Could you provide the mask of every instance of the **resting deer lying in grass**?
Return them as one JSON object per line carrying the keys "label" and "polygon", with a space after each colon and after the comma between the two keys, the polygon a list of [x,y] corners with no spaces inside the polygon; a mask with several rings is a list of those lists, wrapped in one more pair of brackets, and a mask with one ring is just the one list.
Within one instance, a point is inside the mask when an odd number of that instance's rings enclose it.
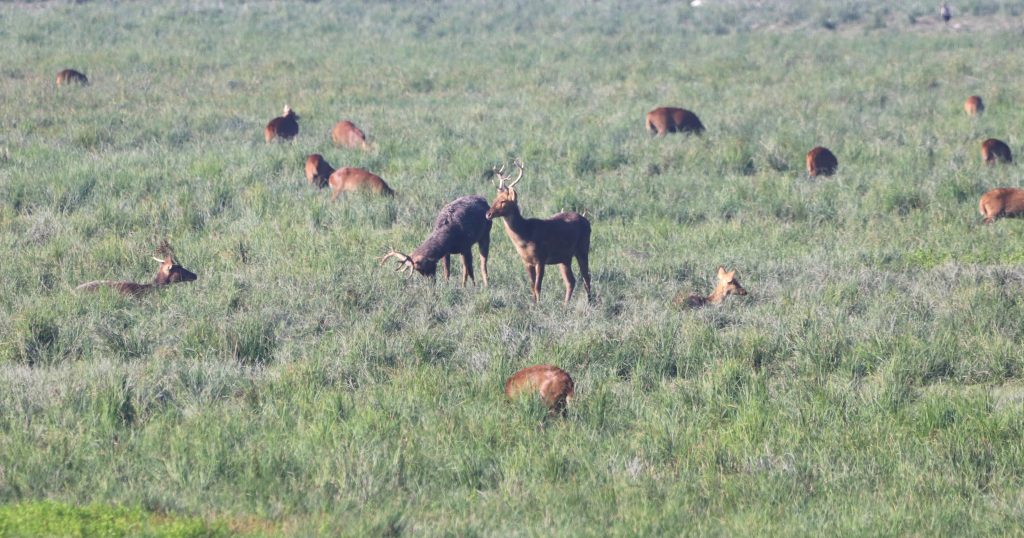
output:
{"label": "resting deer lying in grass", "polygon": [[519,160],[514,163],[519,171],[516,179],[505,185],[512,177],[502,175],[504,169],[494,169],[494,174],[499,179],[497,196],[486,215],[487,220],[503,216],[505,230],[518,252],[527,270],[530,279],[533,299],[535,303],[539,300],[545,265],[558,264],[566,287],[564,303],[569,303],[576,282],[571,266],[572,258],[576,257],[583,279],[588,301],[592,300],[591,281],[588,262],[591,228],[589,221],[577,212],[561,212],[548,219],[524,218],[520,212],[515,186],[522,178],[525,169]]}
{"label": "resting deer lying in grass", "polygon": [[982,144],[981,153],[983,160],[986,164],[991,165],[997,162],[1012,163],[1012,156],[1009,146],[1004,142],[997,139],[992,138],[985,140]]}
{"label": "resting deer lying in grass", "polygon": [[574,382],[568,373],[554,365],[534,365],[518,371],[507,380],[504,387],[504,391],[507,397],[511,399],[519,396],[524,393],[539,394],[542,400],[548,407],[551,415],[565,414],[566,403],[574,397]]}
{"label": "resting deer lying in grass", "polygon": [[829,149],[819,146],[809,151],[806,157],[806,166],[809,177],[815,177],[819,175],[832,176],[837,172],[838,162],[836,157]]}
{"label": "resting deer lying in grass", "polygon": [[465,288],[468,279],[474,279],[472,263],[472,245],[478,243],[484,285],[488,286],[487,259],[489,252],[490,234],[492,222],[485,217],[488,207],[486,200],[480,196],[464,196],[446,205],[439,213],[430,236],[408,256],[392,249],[379,261],[382,266],[389,258],[396,258],[398,262],[396,270],[409,270],[410,275],[415,271],[425,276],[435,276],[438,260],[442,261],[446,280],[450,278],[450,254],[459,254],[462,258],[464,269],[462,284]]}
{"label": "resting deer lying in grass", "polygon": [[747,291],[741,286],[735,275],[735,270],[728,272],[720,265],[717,274],[717,284],[713,292],[709,296],[704,296],[693,294],[686,296],[680,294],[674,299],[674,303],[678,306],[685,306],[693,308],[701,307],[710,304],[720,304],[729,295],[737,295],[742,296],[747,295]]}
{"label": "resting deer lying in grass", "polygon": [[309,184],[314,185],[322,189],[328,185],[329,179],[335,170],[320,154],[312,154],[307,157],[305,165],[305,173]]}
{"label": "resting deer lying in grass", "polygon": [[985,108],[981,96],[969,96],[964,103],[964,109],[967,114],[971,116],[976,116],[982,113]]}
{"label": "resting deer lying in grass", "polygon": [[365,134],[353,122],[346,120],[342,120],[335,124],[332,130],[332,140],[335,145],[352,149],[361,149],[365,151],[372,149],[370,144],[366,140]]}
{"label": "resting deer lying in grass", "polygon": [[989,191],[982,195],[979,201],[979,210],[984,218],[984,223],[989,224],[999,217],[1003,217],[1018,216],[1024,214],[1024,190],[1017,188],[997,188]]}
{"label": "resting deer lying in grass", "polygon": [[301,118],[287,105],[285,105],[282,116],[273,118],[265,127],[265,139],[267,144],[276,138],[285,139],[290,139],[296,136],[299,131],[297,120]]}
{"label": "resting deer lying in grass", "polygon": [[648,130],[654,135],[663,136],[667,133],[686,133],[701,134],[705,129],[697,115],[691,111],[682,108],[666,107],[658,107],[647,113],[645,123]]}
{"label": "resting deer lying in grass", "polygon": [[85,86],[89,84],[87,77],[82,73],[73,69],[66,69],[59,72],[56,77],[56,85],[59,86],[75,83]]}
{"label": "resting deer lying in grass", "polygon": [[181,266],[176,260],[169,244],[164,240],[156,252],[163,258],[153,258],[160,266],[151,283],[143,284],[127,281],[116,281],[106,280],[94,281],[82,284],[75,290],[91,291],[106,287],[112,288],[124,295],[137,297],[165,285],[180,282],[189,282],[197,279],[197,275]]}
{"label": "resting deer lying in grass", "polygon": [[362,189],[368,190],[376,194],[392,197],[395,193],[382,178],[364,169],[351,167],[346,167],[334,171],[330,176],[328,181],[333,193],[331,198],[332,202],[343,192],[350,192]]}

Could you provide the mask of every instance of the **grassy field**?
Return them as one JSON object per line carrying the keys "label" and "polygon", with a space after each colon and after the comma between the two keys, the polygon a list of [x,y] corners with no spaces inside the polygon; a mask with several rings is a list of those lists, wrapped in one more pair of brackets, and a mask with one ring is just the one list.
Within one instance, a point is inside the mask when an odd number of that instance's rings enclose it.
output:
{"label": "grassy field", "polygon": [[[993,136],[1024,152],[1024,4],[978,0],[957,2],[950,27],[938,20],[936,2],[745,2],[605,2],[524,0],[517,2],[321,2],[7,3],[0,5],[0,431],[0,535],[213,535],[987,535],[1024,533],[1024,221],[1009,219],[982,226],[976,200],[987,188],[1022,185],[1019,166],[984,167],[980,141]],[[580,293],[565,307],[557,271],[549,270],[540,304],[532,305],[524,269],[500,223],[493,227],[490,288],[401,276],[375,263],[390,245],[408,252],[427,236],[438,208],[461,194],[495,195],[489,168],[515,156],[528,166],[519,193],[526,216],[585,210],[593,226],[591,262],[597,301],[589,306]],[[578,391],[565,419],[547,419],[539,401],[506,402],[502,381],[522,366],[555,363],[573,374]],[[367,166],[400,193],[393,200],[350,194],[335,202],[306,184],[301,164],[315,151],[336,166]],[[164,237],[199,279],[137,299],[73,290],[92,279],[148,280],[157,266],[149,257]],[[689,107],[707,126],[705,137],[649,137],[643,114],[662,105]],[[734,269],[750,295],[696,311],[673,306],[677,294],[710,293],[718,265]],[[344,117],[363,127],[378,148],[369,154],[331,147],[330,127]],[[289,143],[265,145],[262,128],[287,102],[301,116],[299,137]],[[830,147],[841,163],[833,178],[807,179],[802,157],[815,144]],[[54,74],[70,66],[87,73],[91,86],[56,88]],[[967,118],[961,104],[971,94],[984,96],[987,112]]]}

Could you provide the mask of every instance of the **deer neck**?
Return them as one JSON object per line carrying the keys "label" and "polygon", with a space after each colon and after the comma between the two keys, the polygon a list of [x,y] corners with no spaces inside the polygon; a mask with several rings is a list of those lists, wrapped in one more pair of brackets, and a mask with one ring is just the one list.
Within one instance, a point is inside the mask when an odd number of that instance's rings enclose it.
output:
{"label": "deer neck", "polygon": [[518,243],[525,242],[527,238],[526,220],[522,215],[519,209],[518,204],[514,204],[509,211],[503,218],[506,231],[511,238]]}
{"label": "deer neck", "polygon": [[718,286],[706,299],[707,302],[713,304],[718,304],[722,302],[727,295],[727,289],[722,286]]}

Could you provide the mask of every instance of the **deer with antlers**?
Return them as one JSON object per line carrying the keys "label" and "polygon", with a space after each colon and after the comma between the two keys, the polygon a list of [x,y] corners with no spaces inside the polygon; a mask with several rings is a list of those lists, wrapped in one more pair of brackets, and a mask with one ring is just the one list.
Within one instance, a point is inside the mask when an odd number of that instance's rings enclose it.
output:
{"label": "deer with antlers", "polygon": [[465,288],[468,279],[474,279],[472,261],[472,245],[478,244],[480,253],[481,269],[484,286],[488,285],[487,263],[492,222],[484,216],[488,210],[487,200],[480,196],[463,196],[446,205],[439,213],[431,233],[409,256],[392,249],[380,259],[380,265],[384,265],[388,259],[395,258],[398,264],[395,270],[404,272],[408,269],[410,276],[414,270],[424,276],[435,276],[438,261],[442,261],[446,280],[450,278],[450,255],[455,254],[461,255],[464,268],[462,284]]}
{"label": "deer with antlers", "polygon": [[89,282],[79,285],[75,290],[86,291],[92,291],[107,287],[114,289],[123,295],[139,297],[162,286],[179,282],[189,282],[197,279],[197,275],[186,269],[178,263],[170,246],[165,239],[158,248],[157,254],[163,258],[153,257],[160,265],[151,283],[142,284],[129,281],[121,281],[101,280]]}
{"label": "deer with antlers", "polygon": [[590,222],[577,212],[561,212],[548,219],[524,218],[519,210],[517,192],[514,187],[523,177],[524,167],[521,161],[517,160],[513,163],[518,169],[518,176],[514,179],[504,175],[504,167],[492,170],[498,179],[497,197],[485,215],[488,220],[503,216],[505,230],[518,252],[528,272],[534,303],[538,301],[546,265],[558,264],[566,287],[564,302],[568,303],[571,298],[576,281],[571,268],[572,257],[576,258],[583,279],[588,301],[592,301],[591,280],[588,261],[591,230]]}

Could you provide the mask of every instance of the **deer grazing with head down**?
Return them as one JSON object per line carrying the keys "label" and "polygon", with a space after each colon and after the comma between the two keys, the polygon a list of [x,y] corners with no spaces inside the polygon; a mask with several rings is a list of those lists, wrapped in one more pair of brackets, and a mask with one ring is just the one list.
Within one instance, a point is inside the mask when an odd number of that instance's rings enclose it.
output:
{"label": "deer grazing with head down", "polygon": [[89,84],[88,78],[82,73],[73,69],[64,69],[57,74],[56,79],[56,85],[59,86],[75,83],[84,86]]}
{"label": "deer grazing with head down", "polygon": [[372,149],[372,147],[367,141],[364,132],[360,129],[352,122],[348,120],[342,120],[335,124],[332,130],[332,141],[336,146],[345,147],[351,149],[361,149],[365,151]]}
{"label": "deer grazing with head down", "polygon": [[170,246],[165,239],[158,248],[157,254],[163,258],[152,258],[160,264],[151,283],[142,284],[129,281],[120,281],[102,280],[85,283],[78,286],[75,290],[86,291],[91,291],[103,288],[112,288],[124,295],[137,297],[166,285],[179,282],[189,282],[197,279],[197,275],[181,266],[176,259]]}
{"label": "deer grazing with head down", "polygon": [[396,194],[382,178],[362,168],[345,167],[335,170],[330,176],[328,181],[333,193],[330,200],[335,201],[342,192],[351,192],[359,190],[367,190],[377,194],[392,197]]}
{"label": "deer grazing with head down", "polygon": [[747,291],[742,287],[735,275],[735,270],[727,272],[723,266],[719,266],[717,274],[717,284],[713,292],[707,297],[695,294],[684,295],[682,294],[677,295],[673,302],[678,306],[685,306],[693,308],[701,307],[710,304],[719,304],[723,302],[728,295],[736,295],[743,296],[747,295]]}
{"label": "deer grazing with head down", "polygon": [[446,205],[439,213],[435,221],[433,230],[426,240],[409,255],[398,252],[392,249],[379,260],[382,267],[389,258],[395,258],[398,263],[396,270],[408,270],[410,275],[415,271],[425,276],[435,277],[438,260],[442,262],[446,280],[450,278],[450,255],[455,254],[461,255],[464,268],[462,283],[464,288],[468,279],[474,279],[472,261],[472,245],[478,243],[484,285],[488,286],[487,260],[489,249],[492,222],[484,216],[488,210],[487,200],[480,196],[463,196]]}
{"label": "deer grazing with head down", "polygon": [[981,148],[981,154],[984,162],[989,165],[993,165],[997,162],[1008,163],[1012,163],[1012,156],[1009,146],[1004,142],[997,139],[991,138],[984,141]]}
{"label": "deer grazing with head down", "polygon": [[645,125],[652,135],[663,136],[668,133],[683,133],[702,134],[705,128],[696,114],[686,109],[671,107],[659,107],[648,112],[645,119]]}
{"label": "deer grazing with head down", "polygon": [[985,109],[983,101],[980,96],[975,95],[967,98],[964,104],[964,111],[970,116],[976,116],[982,113]]}
{"label": "deer grazing with head down", "polygon": [[305,167],[305,174],[309,183],[322,189],[328,185],[330,176],[334,173],[335,169],[328,163],[322,155],[318,154],[311,154],[307,156]]}
{"label": "deer grazing with head down", "polygon": [[565,415],[566,404],[574,397],[574,383],[570,375],[565,371],[553,365],[536,365],[522,369],[511,376],[505,383],[504,392],[509,399],[513,399],[525,393],[532,394],[538,394],[548,408],[551,415]]}
{"label": "deer grazing with head down", "polygon": [[282,139],[286,140],[295,137],[299,131],[298,121],[299,117],[288,105],[284,105],[283,116],[273,118],[265,127],[265,141],[268,143],[275,139]]}
{"label": "deer grazing with head down", "polygon": [[837,172],[838,162],[836,156],[828,149],[824,147],[818,146],[808,152],[806,156],[806,166],[809,177],[815,177],[820,175],[831,176]]}
{"label": "deer grazing with head down", "polygon": [[1017,188],[997,188],[989,191],[982,195],[979,200],[979,210],[984,218],[984,223],[989,224],[999,217],[1008,217],[1024,215],[1024,190]]}
{"label": "deer grazing with head down", "polygon": [[548,219],[524,218],[520,212],[515,185],[523,178],[524,166],[518,159],[514,164],[518,169],[518,177],[503,176],[504,168],[492,170],[499,180],[497,196],[486,214],[488,220],[503,216],[505,229],[528,271],[534,303],[538,301],[546,265],[558,264],[566,287],[564,302],[569,303],[576,281],[570,265],[574,256],[577,260],[589,302],[593,300],[588,260],[590,244],[591,225],[585,217],[575,212],[561,212]]}

